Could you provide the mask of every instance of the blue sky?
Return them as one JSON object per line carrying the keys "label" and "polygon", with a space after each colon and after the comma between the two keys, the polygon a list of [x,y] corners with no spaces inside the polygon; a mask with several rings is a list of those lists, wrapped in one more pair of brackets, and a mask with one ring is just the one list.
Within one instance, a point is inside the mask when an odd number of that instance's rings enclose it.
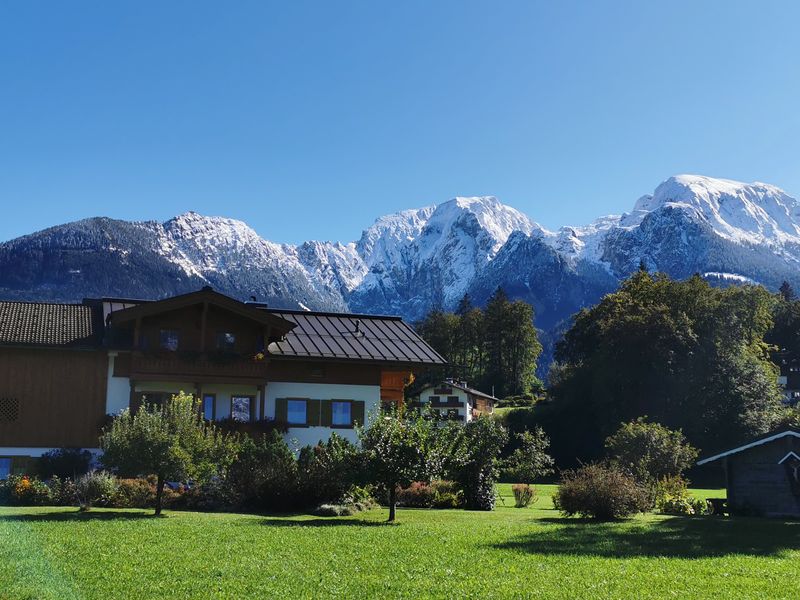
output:
{"label": "blue sky", "polygon": [[800,2],[510,2],[428,1],[292,2],[16,2],[0,6],[0,173],[0,241],[65,221],[99,215],[128,219],[165,219],[188,210],[244,219],[263,236],[282,243],[314,239],[352,240],[380,214],[440,202],[457,195],[495,195],[548,227],[589,222],[598,215],[629,210],[635,200],[672,174],[686,172],[775,184],[800,196],[800,34]]}

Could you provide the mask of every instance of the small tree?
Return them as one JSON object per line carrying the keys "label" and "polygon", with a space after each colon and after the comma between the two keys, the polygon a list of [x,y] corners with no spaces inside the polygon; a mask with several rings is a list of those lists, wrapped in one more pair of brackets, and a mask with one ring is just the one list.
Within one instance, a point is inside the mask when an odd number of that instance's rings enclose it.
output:
{"label": "small tree", "polygon": [[435,441],[433,422],[418,414],[406,413],[393,409],[389,412],[377,414],[368,427],[359,429],[359,436],[364,456],[365,467],[371,481],[385,486],[388,493],[389,515],[388,521],[393,522],[396,516],[397,486],[407,487],[414,481],[428,479],[430,475],[428,460],[431,448]]}
{"label": "small tree", "polygon": [[508,434],[505,428],[495,420],[487,417],[480,417],[464,425],[462,433],[452,445],[452,449],[447,468],[464,490],[466,508],[477,510],[493,510],[495,501],[495,482],[498,474],[499,456],[502,449],[508,441]]}
{"label": "small tree", "polygon": [[553,473],[554,459],[546,452],[550,444],[550,440],[541,428],[537,426],[532,430],[527,430],[514,436],[519,440],[520,445],[506,461],[505,466],[510,476],[522,483],[531,483],[539,478]]}
{"label": "small tree", "polygon": [[612,462],[632,475],[640,482],[652,482],[663,478],[680,475],[693,464],[699,452],[687,442],[681,431],[672,430],[657,423],[648,423],[644,417],[634,421],[623,424],[617,432],[606,439],[605,445],[608,455]]}
{"label": "small tree", "polygon": [[104,452],[102,460],[105,466],[125,476],[155,475],[157,479],[155,515],[161,515],[164,483],[169,479],[182,480],[192,479],[201,482],[223,472],[235,458],[238,445],[238,437],[222,433],[202,419],[197,402],[192,397],[182,392],[163,405],[144,405],[135,415],[126,410],[112,421],[111,425],[105,428],[101,437],[101,446]]}

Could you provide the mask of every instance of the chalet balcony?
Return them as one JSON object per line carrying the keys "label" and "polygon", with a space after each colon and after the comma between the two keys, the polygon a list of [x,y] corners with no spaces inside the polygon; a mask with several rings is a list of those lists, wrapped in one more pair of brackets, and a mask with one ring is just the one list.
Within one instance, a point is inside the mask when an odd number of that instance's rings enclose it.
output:
{"label": "chalet balcony", "polygon": [[267,378],[267,359],[258,360],[252,355],[178,352],[152,353],[134,352],[131,357],[131,379],[203,381],[210,382],[224,382],[261,383]]}
{"label": "chalet balcony", "polygon": [[449,398],[445,400],[439,399],[438,400],[434,399],[430,401],[430,406],[434,408],[460,408],[464,407],[464,402],[456,398],[454,399],[449,399]]}

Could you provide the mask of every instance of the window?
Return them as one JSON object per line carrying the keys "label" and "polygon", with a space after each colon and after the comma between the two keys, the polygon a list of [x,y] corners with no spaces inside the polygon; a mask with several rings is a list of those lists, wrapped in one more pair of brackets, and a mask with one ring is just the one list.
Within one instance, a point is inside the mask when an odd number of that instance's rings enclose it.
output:
{"label": "window", "polygon": [[459,417],[459,413],[458,409],[448,409],[447,412],[447,418],[451,420],[457,420]]}
{"label": "window", "polygon": [[162,329],[160,332],[160,348],[169,351],[177,351],[179,344],[179,334],[178,330],[168,329]]}
{"label": "window", "polygon": [[457,396],[448,396],[447,399],[448,404],[454,404],[459,403],[459,397]]}
{"label": "window", "polygon": [[14,423],[19,417],[19,402],[17,398],[4,397],[0,397],[0,423]]}
{"label": "window", "polygon": [[11,468],[12,458],[0,458],[0,480],[4,480],[8,478],[11,473]]}
{"label": "window", "polygon": [[203,394],[203,416],[205,420],[210,421],[215,420],[215,412],[216,396],[213,394]]}
{"label": "window", "polygon": [[352,425],[352,403],[348,401],[332,401],[332,417],[331,424],[334,426],[344,426],[348,427]]}
{"label": "window", "polygon": [[306,400],[287,400],[287,421],[289,424],[300,425],[307,425],[307,404]]}
{"label": "window", "polygon": [[429,396],[429,402],[433,405],[435,405],[439,403],[440,401],[440,396],[436,395],[432,395],[434,396]]}
{"label": "window", "polygon": [[251,421],[253,398],[249,396],[231,396],[231,418],[236,421]]}
{"label": "window", "polygon": [[217,335],[217,339],[216,346],[218,350],[226,351],[231,352],[235,350],[236,341],[236,337],[234,333],[228,332],[219,332]]}

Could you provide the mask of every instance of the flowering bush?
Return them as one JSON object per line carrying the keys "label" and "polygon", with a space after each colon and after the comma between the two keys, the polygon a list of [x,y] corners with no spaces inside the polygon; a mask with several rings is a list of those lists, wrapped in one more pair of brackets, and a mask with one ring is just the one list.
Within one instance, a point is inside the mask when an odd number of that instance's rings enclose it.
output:
{"label": "flowering bush", "polygon": [[54,503],[51,490],[44,482],[35,477],[11,475],[4,481],[0,483],[0,504],[20,506],[41,506]]}

